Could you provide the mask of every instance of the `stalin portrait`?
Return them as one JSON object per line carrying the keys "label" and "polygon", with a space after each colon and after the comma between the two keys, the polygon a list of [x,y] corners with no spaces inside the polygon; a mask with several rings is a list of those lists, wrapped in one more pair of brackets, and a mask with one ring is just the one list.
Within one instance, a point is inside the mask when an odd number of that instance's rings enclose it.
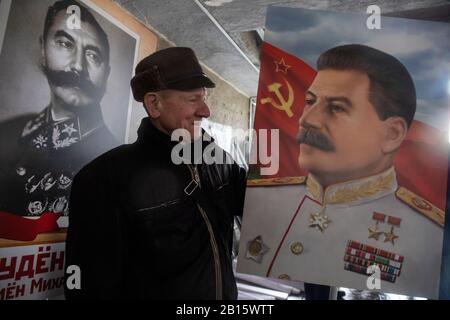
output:
{"label": "stalin portrait", "polygon": [[[300,150],[298,161],[300,167],[308,172],[307,176],[296,177],[290,185],[269,185],[247,188],[238,264],[238,272],[282,279],[365,290],[374,289],[383,292],[437,298],[442,250],[444,212],[422,196],[399,184],[394,160],[410,129],[416,110],[416,90],[411,75],[402,63],[394,56],[368,46],[351,44],[331,48],[320,55],[317,61],[317,74],[305,94],[305,106],[299,121],[297,140]],[[379,268],[380,288],[368,287],[369,272],[373,265]]]}

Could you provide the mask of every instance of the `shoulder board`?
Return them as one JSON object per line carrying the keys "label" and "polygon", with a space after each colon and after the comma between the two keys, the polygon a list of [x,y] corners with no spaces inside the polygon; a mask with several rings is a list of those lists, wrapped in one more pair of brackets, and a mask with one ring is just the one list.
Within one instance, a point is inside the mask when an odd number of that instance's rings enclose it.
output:
{"label": "shoulder board", "polygon": [[403,187],[400,187],[396,192],[396,197],[412,208],[424,215],[431,220],[443,228],[444,224],[445,215],[444,211],[432,204],[428,201],[419,196],[414,193]]}
{"label": "shoulder board", "polygon": [[298,185],[303,184],[307,181],[305,176],[300,176],[298,177],[286,177],[278,178],[256,179],[252,179],[247,181],[247,186],[250,187],[266,186],[287,185]]}

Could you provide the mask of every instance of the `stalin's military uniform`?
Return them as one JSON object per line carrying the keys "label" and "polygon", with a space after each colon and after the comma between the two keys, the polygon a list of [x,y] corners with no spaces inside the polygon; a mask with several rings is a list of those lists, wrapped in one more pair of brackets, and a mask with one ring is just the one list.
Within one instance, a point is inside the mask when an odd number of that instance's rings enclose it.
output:
{"label": "stalin's military uniform", "polygon": [[52,119],[50,107],[46,107],[41,113],[20,116],[0,123],[0,211],[4,211],[12,214],[26,216],[38,216],[45,212],[52,212],[67,215],[71,183],[74,176],[85,164],[104,152],[116,146],[118,142],[106,127],[102,120],[93,128],[85,128],[78,117],[57,121]]}
{"label": "stalin's military uniform", "polygon": [[380,276],[381,292],[396,293],[425,297],[436,298],[438,294],[443,234],[444,212],[423,198],[402,187],[398,187],[394,167],[374,176],[332,185],[324,189],[312,176],[296,178],[256,180],[247,189],[237,272],[283,279],[298,280],[313,283],[366,290],[374,288],[367,285],[377,284],[368,277],[375,271]]}

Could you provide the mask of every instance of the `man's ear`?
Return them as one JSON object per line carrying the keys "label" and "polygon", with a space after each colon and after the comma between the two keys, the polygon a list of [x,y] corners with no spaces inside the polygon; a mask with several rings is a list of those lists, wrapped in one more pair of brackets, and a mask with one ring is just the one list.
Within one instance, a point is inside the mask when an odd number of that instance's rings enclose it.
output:
{"label": "man's ear", "polygon": [[107,78],[108,79],[111,72],[111,68],[109,62],[106,67],[106,71],[105,74],[106,74],[105,78],[105,82],[107,82]]}
{"label": "man's ear", "polygon": [[160,97],[157,93],[153,92],[149,92],[145,94],[144,99],[144,105],[146,110],[148,114],[151,118],[156,119],[160,117],[161,113],[161,109],[162,105],[161,104]]}
{"label": "man's ear", "polygon": [[108,79],[111,71],[111,68],[109,64],[110,63],[106,64],[105,68],[105,72],[103,84],[103,89],[102,87],[103,92],[106,92],[106,88],[108,83]]}
{"label": "man's ear", "polygon": [[385,131],[385,138],[383,142],[382,149],[383,153],[391,153],[395,151],[399,148],[406,137],[408,130],[408,126],[404,118],[400,117],[390,117],[384,121]]}
{"label": "man's ear", "polygon": [[40,53],[41,53],[39,61],[40,66],[38,66],[42,69],[45,69],[46,65],[45,48],[45,42],[43,36],[41,36],[39,37]]}

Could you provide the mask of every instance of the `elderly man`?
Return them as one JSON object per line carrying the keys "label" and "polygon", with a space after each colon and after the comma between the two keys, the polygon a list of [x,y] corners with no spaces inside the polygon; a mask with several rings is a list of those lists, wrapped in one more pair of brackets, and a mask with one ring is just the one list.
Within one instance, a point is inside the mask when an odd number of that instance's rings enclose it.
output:
{"label": "elderly man", "polygon": [[300,280],[323,285],[333,285],[361,289],[378,289],[382,291],[429,297],[437,297],[442,244],[444,212],[431,203],[403,187],[397,185],[394,157],[405,138],[416,109],[416,98],[414,84],[406,68],[395,58],[381,51],[363,45],[345,45],[328,50],[318,58],[318,73],[306,94],[305,108],[299,122],[298,142],[300,146],[299,165],[310,173],[307,177],[295,178],[297,185],[269,186],[250,188],[247,193],[238,267],[238,271],[283,279]]}
{"label": "elderly man", "polygon": [[136,67],[136,74],[131,83],[135,99],[143,103],[148,115],[141,123],[136,143],[121,146],[101,156],[82,169],[74,180],[70,204],[70,219],[67,243],[67,266],[78,265],[81,270],[81,290],[66,290],[66,298],[97,298],[101,299],[124,298],[163,299],[235,299],[238,294],[232,268],[231,255],[234,216],[242,214],[245,185],[245,171],[235,164],[207,164],[201,161],[177,164],[172,157],[172,151],[179,141],[172,141],[171,136],[178,128],[190,134],[192,144],[202,142],[202,133],[196,123],[210,115],[210,110],[205,102],[206,88],[215,87],[214,83],[205,75],[193,51],[188,48],[175,47],[159,51],[142,60]]}
{"label": "elderly man", "polygon": [[[3,186],[0,190],[0,211],[23,216],[39,216],[44,212],[51,212],[68,215],[68,203],[72,179],[81,167],[102,153],[116,146],[118,142],[107,128],[103,120],[100,104],[105,92],[106,85],[110,70],[109,61],[109,42],[105,32],[89,10],[76,1],[70,0],[56,1],[48,10],[41,39],[41,52],[40,67],[47,79],[51,93],[51,102],[40,113],[23,115],[0,123],[0,181]],[[76,5],[80,8],[81,22],[79,29],[72,29],[67,26],[67,8],[72,5]]]}

